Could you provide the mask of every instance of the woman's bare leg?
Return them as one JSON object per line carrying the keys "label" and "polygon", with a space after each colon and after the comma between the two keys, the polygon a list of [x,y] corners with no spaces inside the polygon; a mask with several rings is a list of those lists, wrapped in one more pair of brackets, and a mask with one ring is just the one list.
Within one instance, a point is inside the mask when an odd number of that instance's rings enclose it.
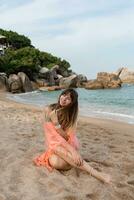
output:
{"label": "woman's bare leg", "polygon": [[61,170],[67,170],[72,168],[72,166],[67,162],[57,155],[53,153],[49,158],[49,162],[51,166],[52,166],[56,169]]}
{"label": "woman's bare leg", "polygon": [[57,155],[68,163],[72,166],[78,168],[87,172],[94,177],[98,179],[103,182],[110,183],[110,176],[107,174],[99,172],[91,167],[85,160],[83,160],[83,164],[82,166],[78,166],[74,163],[71,153],[66,151],[63,147],[59,146],[58,146],[55,151],[56,156]]}

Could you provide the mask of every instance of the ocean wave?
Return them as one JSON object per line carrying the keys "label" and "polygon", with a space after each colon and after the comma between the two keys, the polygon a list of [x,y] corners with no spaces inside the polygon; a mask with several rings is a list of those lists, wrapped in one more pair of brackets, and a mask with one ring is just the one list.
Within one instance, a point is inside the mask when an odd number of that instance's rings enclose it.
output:
{"label": "ocean wave", "polygon": [[129,115],[120,113],[116,113],[106,112],[99,111],[95,111],[95,113],[105,114],[109,115],[114,116],[126,117],[127,118],[134,119],[134,116],[133,115]]}
{"label": "ocean wave", "polygon": [[[13,96],[26,96],[30,94],[34,94],[39,93],[39,90],[34,90],[34,91],[22,93],[17,94],[13,94]],[[11,93],[11,95],[12,95],[12,94]]]}

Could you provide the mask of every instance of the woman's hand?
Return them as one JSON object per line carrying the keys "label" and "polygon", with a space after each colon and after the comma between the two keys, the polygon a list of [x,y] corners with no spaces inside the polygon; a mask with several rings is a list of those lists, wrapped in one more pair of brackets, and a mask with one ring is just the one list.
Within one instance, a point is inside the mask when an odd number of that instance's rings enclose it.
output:
{"label": "woman's hand", "polygon": [[79,166],[83,165],[83,160],[81,156],[77,151],[73,149],[71,152],[73,159],[76,165]]}

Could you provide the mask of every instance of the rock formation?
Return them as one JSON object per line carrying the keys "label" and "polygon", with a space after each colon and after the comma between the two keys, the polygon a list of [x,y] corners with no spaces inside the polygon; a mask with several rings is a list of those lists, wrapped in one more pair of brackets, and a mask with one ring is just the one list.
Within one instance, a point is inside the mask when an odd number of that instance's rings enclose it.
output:
{"label": "rock formation", "polygon": [[8,79],[6,74],[4,73],[0,73],[0,91],[4,91],[2,92],[7,91],[8,91]]}
{"label": "rock formation", "polygon": [[99,72],[97,75],[97,79],[86,81],[88,82],[84,84],[85,88],[88,89],[101,89],[112,88],[116,88],[121,87],[121,81],[118,75],[114,74],[115,73]]}
{"label": "rock formation", "polygon": [[124,67],[125,68],[120,68],[117,70],[118,71],[114,73],[117,74],[123,83],[134,83],[134,70],[129,70],[128,68]]}

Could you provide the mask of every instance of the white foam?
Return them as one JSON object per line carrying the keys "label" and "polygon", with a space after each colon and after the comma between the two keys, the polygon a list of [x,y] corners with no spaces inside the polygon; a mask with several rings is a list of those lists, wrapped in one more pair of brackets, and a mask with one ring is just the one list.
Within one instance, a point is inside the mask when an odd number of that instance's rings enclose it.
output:
{"label": "white foam", "polygon": [[95,111],[94,113],[107,114],[107,115],[116,116],[124,117],[132,119],[134,119],[134,116],[133,115],[129,115],[120,113],[115,113],[105,112],[99,111]]}
{"label": "white foam", "polygon": [[23,93],[15,94],[15,96],[25,96],[31,94],[35,94],[39,92],[39,90],[34,90],[36,91],[27,92]]}

